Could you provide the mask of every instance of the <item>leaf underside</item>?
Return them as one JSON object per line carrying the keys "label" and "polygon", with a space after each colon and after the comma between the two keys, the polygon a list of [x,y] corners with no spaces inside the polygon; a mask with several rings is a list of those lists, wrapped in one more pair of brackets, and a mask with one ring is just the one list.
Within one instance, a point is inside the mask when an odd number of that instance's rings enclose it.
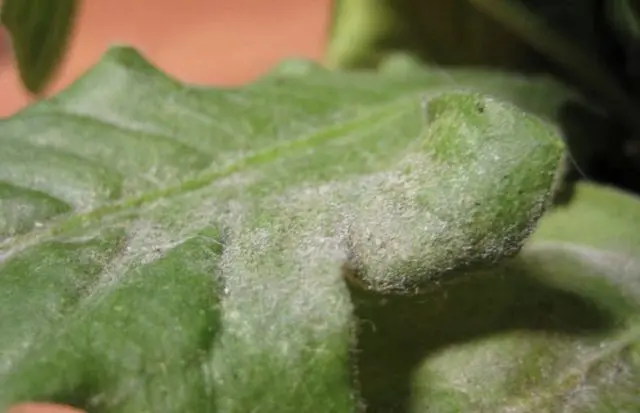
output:
{"label": "leaf underside", "polygon": [[556,165],[561,149],[553,122],[573,95],[552,82],[497,73],[416,69],[400,58],[378,72],[332,73],[305,61],[287,61],[259,81],[239,89],[204,89],[181,84],[159,73],[130,48],[113,48],[93,70],[64,92],[0,123],[0,408],[26,399],[65,402],[97,412],[175,411],[280,412],[460,412],[623,411],[639,404],[634,392],[640,384],[639,259],[638,202],[625,193],[581,183],[571,204],[552,210],[536,225],[557,177]]}

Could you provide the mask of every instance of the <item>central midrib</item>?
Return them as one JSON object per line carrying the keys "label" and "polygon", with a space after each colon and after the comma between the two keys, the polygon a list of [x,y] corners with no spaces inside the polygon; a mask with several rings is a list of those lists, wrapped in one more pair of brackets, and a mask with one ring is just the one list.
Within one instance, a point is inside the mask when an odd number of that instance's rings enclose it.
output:
{"label": "central midrib", "polygon": [[47,235],[56,235],[62,233],[87,220],[96,220],[113,213],[146,204],[160,199],[194,191],[203,188],[218,179],[226,177],[241,170],[246,167],[266,164],[281,157],[316,144],[333,140],[364,126],[370,127],[387,121],[400,113],[399,109],[415,101],[415,95],[411,94],[377,106],[352,120],[317,130],[305,136],[273,145],[241,157],[227,164],[216,170],[206,172],[194,178],[169,187],[148,192],[141,195],[119,200],[96,208],[84,213],[75,213],[45,227],[36,229],[24,234],[9,238],[0,243],[0,251],[17,248],[36,241]]}

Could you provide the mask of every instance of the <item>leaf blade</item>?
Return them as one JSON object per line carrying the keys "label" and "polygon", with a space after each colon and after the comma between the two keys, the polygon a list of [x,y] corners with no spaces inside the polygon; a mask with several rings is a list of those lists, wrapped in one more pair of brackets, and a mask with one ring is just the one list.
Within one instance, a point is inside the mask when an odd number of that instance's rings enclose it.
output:
{"label": "leaf blade", "polygon": [[[267,411],[350,411],[362,403],[381,410],[398,403],[408,412],[426,412],[430,403],[449,402],[469,407],[503,408],[505,403],[555,379],[551,375],[525,380],[531,369],[573,359],[540,350],[548,342],[565,355],[607,333],[611,318],[627,322],[635,307],[611,304],[622,295],[616,287],[597,297],[606,310],[592,308],[588,304],[597,288],[578,289],[580,278],[552,284],[549,269],[532,270],[534,264],[507,264],[511,272],[492,272],[457,283],[442,282],[426,295],[393,299],[385,305],[345,282],[342,265],[348,260],[340,236],[350,215],[366,225],[367,209],[391,200],[406,209],[415,191],[394,185],[394,173],[421,176],[402,161],[417,155],[427,171],[444,177],[416,207],[422,214],[432,211],[428,201],[455,210],[461,198],[448,178],[471,179],[470,198],[478,200],[503,188],[531,188],[531,199],[546,200],[560,148],[554,138],[557,128],[549,125],[572,93],[549,82],[510,76],[459,71],[444,75],[414,68],[385,74],[329,72],[312,65],[281,66],[263,79],[243,89],[209,90],[185,86],[161,75],[130,49],[114,49],[97,68],[55,99],[41,102],[0,125],[0,142],[11,148],[21,134],[32,147],[48,147],[97,161],[108,170],[127,168],[120,193],[85,212],[78,207],[45,222],[47,226],[5,240],[0,261],[0,279],[9,283],[12,275],[35,281],[51,254],[32,259],[27,269],[11,270],[22,251],[27,255],[41,247],[82,241],[101,245],[109,228],[120,228],[109,254],[95,255],[98,281],[63,318],[46,329],[42,340],[26,348],[11,371],[0,378],[0,405],[32,398],[54,400],[106,411],[139,411],[164,404],[174,411],[246,411],[261,405]],[[441,370],[482,351],[506,349],[510,354],[503,370],[513,378],[493,385],[492,395],[480,401],[468,386],[469,400],[447,386],[456,380]],[[474,217],[474,222],[491,234],[493,222],[508,227],[521,220],[497,210]],[[487,170],[488,183],[468,174],[463,164],[476,155]],[[64,262],[72,270],[83,254],[61,251],[55,275],[64,278]],[[185,162],[181,144],[198,149],[210,162]],[[54,135],[36,121],[48,117],[64,125]],[[22,328],[6,315],[0,337]],[[510,205],[531,206],[526,197],[508,192]],[[532,360],[541,353],[544,360],[519,370],[517,360]],[[489,156],[514,157],[503,168]],[[401,215],[386,217],[392,228],[403,222]],[[164,137],[129,142],[141,133]],[[518,144],[503,133],[511,122]],[[155,166],[156,181],[139,179]],[[455,236],[451,250],[457,255],[464,250]],[[551,321],[540,301],[554,304]],[[122,153],[130,148],[145,148],[137,157]],[[514,182],[495,183],[501,173],[512,177]],[[405,257],[394,252],[387,256],[401,264]],[[60,297],[60,293],[46,287],[41,293]],[[173,167],[177,173],[161,175],[162,168]],[[464,342],[473,352],[455,352]],[[441,377],[441,387],[433,386],[430,377]],[[478,103],[491,102],[480,116]],[[36,326],[37,313],[23,327]],[[379,349],[391,351],[399,357],[384,356]],[[418,182],[418,189],[429,188],[429,181]],[[403,247],[417,246],[408,236]],[[570,336],[556,342],[555,333]],[[539,345],[526,346],[532,336]],[[95,120],[76,123],[83,116]],[[513,150],[527,148],[524,155]]]}

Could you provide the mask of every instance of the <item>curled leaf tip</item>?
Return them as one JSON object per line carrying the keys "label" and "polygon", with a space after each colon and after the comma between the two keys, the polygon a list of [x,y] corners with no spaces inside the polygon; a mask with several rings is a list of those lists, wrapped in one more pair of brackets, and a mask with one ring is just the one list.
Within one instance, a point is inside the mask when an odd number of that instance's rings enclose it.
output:
{"label": "curled leaf tip", "polygon": [[517,253],[547,206],[557,180],[563,148],[559,137],[546,125],[509,104],[479,94],[447,93],[434,98],[428,103],[430,123],[420,137],[414,152],[408,154],[388,176],[377,185],[363,185],[349,225],[350,274],[372,289],[393,292],[411,292],[428,288],[461,272],[466,273],[476,268],[485,268]]}

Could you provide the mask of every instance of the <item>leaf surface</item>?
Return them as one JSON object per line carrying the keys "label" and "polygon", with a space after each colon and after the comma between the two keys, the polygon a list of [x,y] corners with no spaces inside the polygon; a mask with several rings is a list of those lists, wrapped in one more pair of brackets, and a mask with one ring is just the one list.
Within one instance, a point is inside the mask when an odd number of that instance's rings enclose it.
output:
{"label": "leaf surface", "polygon": [[[548,80],[474,71],[443,72],[418,69],[402,57],[390,62],[381,72],[332,73],[305,61],[285,62],[259,81],[239,89],[204,89],[181,84],[159,73],[130,48],[116,48],[70,89],[0,122],[0,382],[0,407],[31,399],[63,402],[93,411],[348,412],[365,407],[370,411],[552,411],[571,401],[584,411],[600,406],[633,407],[632,386],[639,384],[637,331],[638,275],[637,200],[600,187],[580,186],[574,203],[541,217],[559,176],[562,144],[555,121],[573,93]],[[589,233],[580,219],[588,219],[595,230]],[[608,237],[621,229],[625,238]],[[578,398],[587,387],[591,398]]]}

